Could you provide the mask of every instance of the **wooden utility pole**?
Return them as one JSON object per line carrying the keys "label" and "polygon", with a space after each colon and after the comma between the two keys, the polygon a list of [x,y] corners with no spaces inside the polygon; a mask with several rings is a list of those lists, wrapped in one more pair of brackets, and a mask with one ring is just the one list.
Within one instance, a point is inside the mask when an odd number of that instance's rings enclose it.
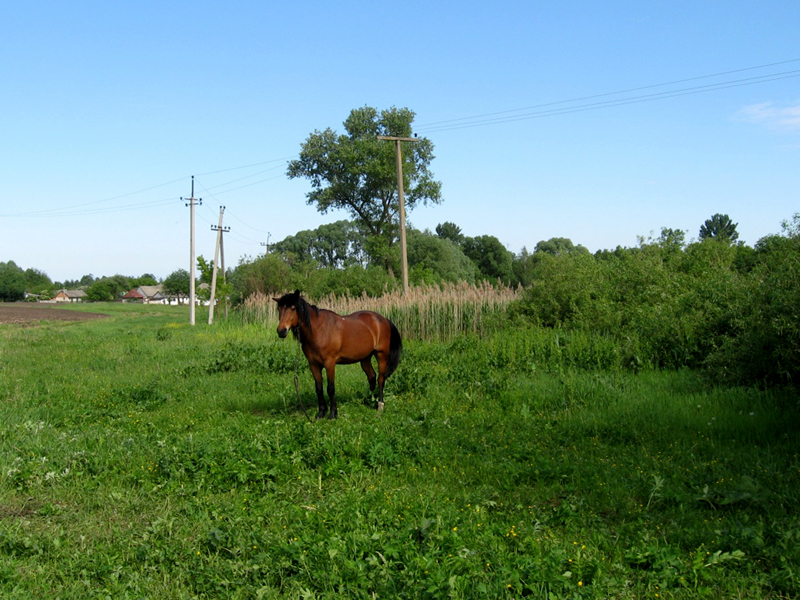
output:
{"label": "wooden utility pole", "polygon": [[196,303],[195,298],[195,205],[202,205],[202,199],[194,199],[194,176],[192,176],[191,197],[187,199],[182,197],[181,200],[186,201],[186,206],[190,206],[190,267],[189,271],[190,283],[190,325],[195,325],[195,307]]}
{"label": "wooden utility pole", "polygon": [[[218,227],[211,226],[211,229],[217,231],[217,241],[215,249],[215,256],[213,265],[212,276],[210,299],[208,323],[210,326],[213,322],[213,318],[216,298],[216,284],[219,260],[222,249],[222,235],[227,229],[222,227],[223,217],[225,206],[220,207],[219,223]],[[223,279],[224,277],[224,258],[223,260]]]}
{"label": "wooden utility pole", "polygon": [[402,166],[402,159],[401,142],[415,142],[420,141],[420,138],[410,137],[384,136],[380,135],[376,137],[380,140],[396,141],[396,159],[398,182],[398,193],[401,251],[401,266],[403,289],[404,294],[408,294],[408,270],[405,215],[404,196]]}
{"label": "wooden utility pole", "polygon": [[[226,284],[226,274],[224,256],[224,233],[230,231],[230,227],[225,226],[220,234],[220,267],[222,271],[223,285]],[[226,295],[224,299],[224,303],[225,317],[227,320],[228,314],[228,296]]]}

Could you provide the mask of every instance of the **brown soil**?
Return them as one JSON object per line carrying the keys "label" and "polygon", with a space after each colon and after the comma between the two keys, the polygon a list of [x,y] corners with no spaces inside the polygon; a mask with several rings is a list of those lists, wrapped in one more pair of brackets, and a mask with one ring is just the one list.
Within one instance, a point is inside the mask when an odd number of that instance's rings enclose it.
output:
{"label": "brown soil", "polygon": [[99,318],[107,316],[100,314],[74,311],[55,306],[48,306],[40,304],[28,303],[10,303],[6,304],[0,303],[0,324],[8,323],[21,324],[36,322],[44,320],[49,321],[84,321]]}

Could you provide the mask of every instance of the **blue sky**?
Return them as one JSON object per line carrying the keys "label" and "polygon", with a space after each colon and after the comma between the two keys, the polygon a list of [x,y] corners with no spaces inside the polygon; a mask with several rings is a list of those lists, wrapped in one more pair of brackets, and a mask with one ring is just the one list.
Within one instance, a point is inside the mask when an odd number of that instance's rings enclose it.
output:
{"label": "blue sky", "polygon": [[451,220],[468,235],[494,235],[515,253],[552,237],[566,237],[593,250],[637,245],[637,236],[657,235],[662,226],[683,229],[694,239],[705,219],[718,212],[728,214],[750,246],[800,209],[800,3],[723,1],[407,2],[143,2],[132,3],[49,1],[8,4],[0,20],[0,260],[43,270],[54,280],[116,274],[164,276],[189,264],[189,210],[179,198],[190,196],[191,174],[204,204],[197,211],[197,253],[213,258],[218,207],[226,205],[226,265],[263,253],[263,243],[348,216],[342,213],[321,214],[304,202],[309,183],[285,178],[285,165],[312,131],[329,127],[339,131],[351,108],[406,106],[416,112],[416,131],[434,141],[436,157],[430,168],[443,185],[444,203],[412,211],[408,220],[421,230]]}

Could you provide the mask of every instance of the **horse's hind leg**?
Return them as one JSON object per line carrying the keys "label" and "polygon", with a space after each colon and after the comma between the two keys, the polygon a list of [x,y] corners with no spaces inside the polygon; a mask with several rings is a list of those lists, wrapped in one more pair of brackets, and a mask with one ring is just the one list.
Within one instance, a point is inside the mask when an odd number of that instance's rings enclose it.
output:
{"label": "horse's hind leg", "polygon": [[387,355],[380,353],[377,354],[378,372],[377,382],[379,395],[378,408],[379,414],[384,409],[384,391],[385,375],[387,368]]}
{"label": "horse's hind leg", "polygon": [[376,374],[371,362],[371,357],[368,357],[360,362],[361,366],[368,379],[369,387],[371,392],[374,392],[376,387]]}

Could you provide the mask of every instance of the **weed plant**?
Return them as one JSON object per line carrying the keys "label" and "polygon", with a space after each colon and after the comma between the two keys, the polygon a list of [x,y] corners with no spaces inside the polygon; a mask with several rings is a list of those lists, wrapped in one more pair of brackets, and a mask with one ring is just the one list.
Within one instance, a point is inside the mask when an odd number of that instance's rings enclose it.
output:
{"label": "weed plant", "polygon": [[[293,339],[278,340],[273,324],[223,323],[190,327],[186,308],[108,307],[106,320],[0,327],[0,597],[11,599],[187,598],[792,598],[800,593],[799,433],[796,396],[742,387],[709,387],[693,371],[632,370],[626,350],[603,336],[520,327],[453,336],[445,341],[423,341],[408,335],[402,364],[387,384],[387,407],[379,419],[358,366],[337,368],[340,419],[309,424],[298,406],[293,381],[299,349]],[[300,390],[306,406],[313,403],[313,383],[307,367],[299,361]]]}

